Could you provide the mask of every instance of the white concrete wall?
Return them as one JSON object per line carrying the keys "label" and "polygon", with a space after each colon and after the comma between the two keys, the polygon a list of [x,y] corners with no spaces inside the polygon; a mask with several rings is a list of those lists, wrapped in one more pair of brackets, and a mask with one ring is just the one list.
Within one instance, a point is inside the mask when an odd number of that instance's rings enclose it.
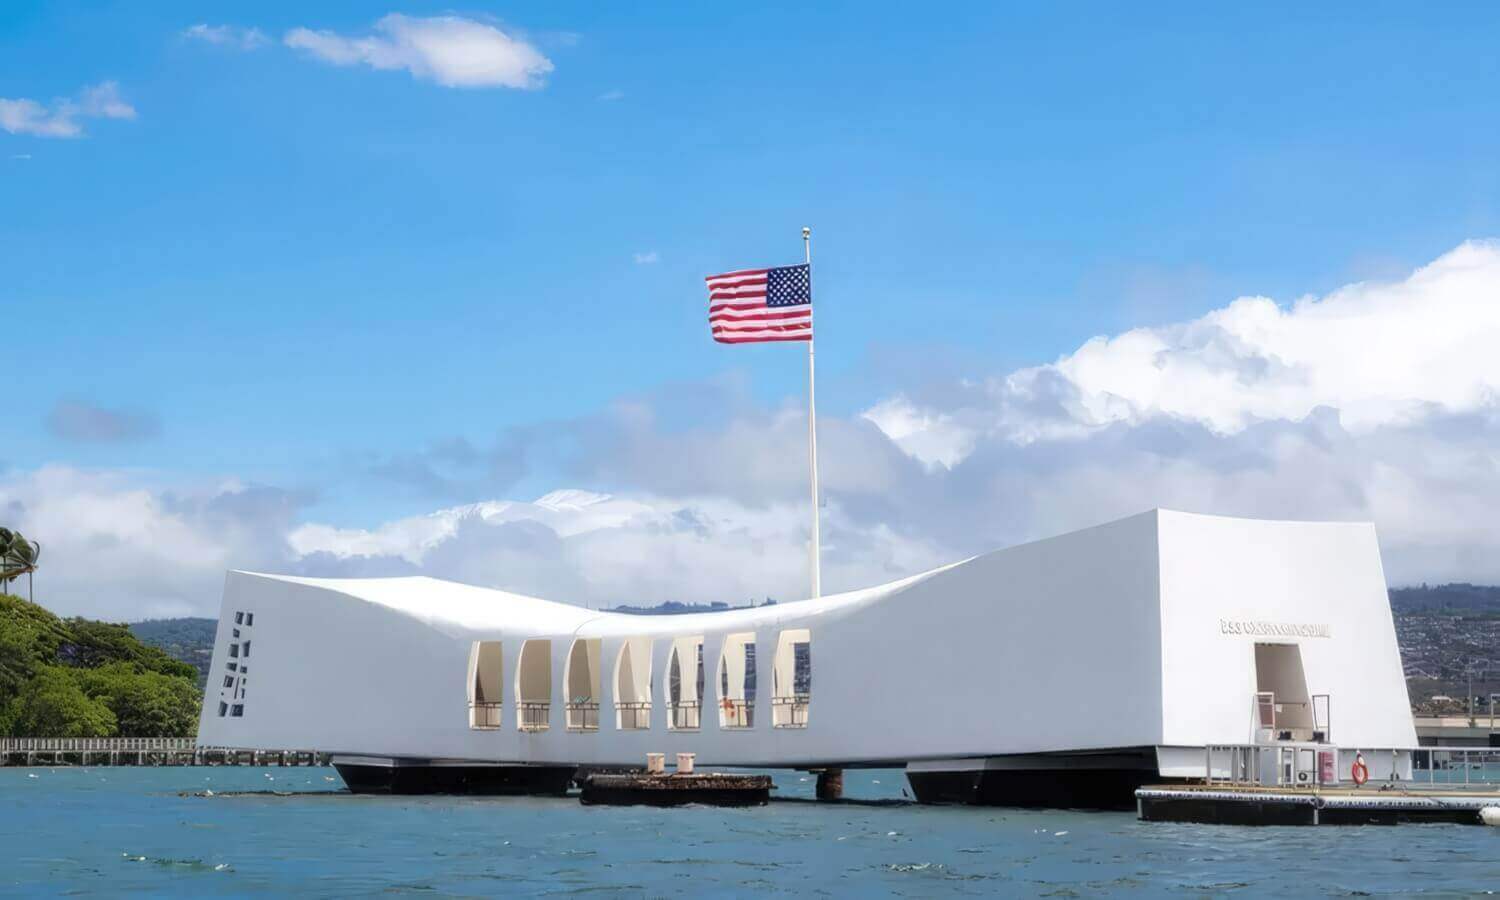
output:
{"label": "white concrete wall", "polygon": [[[1163,740],[1163,744],[1247,743],[1253,739],[1254,647],[1257,642],[1299,644],[1309,694],[1330,694],[1331,741],[1342,746],[1415,746],[1416,740],[1374,527],[1364,523],[1302,523],[1235,519],[1161,511]],[[1327,636],[1244,633],[1262,629],[1259,623],[1315,632],[1327,627]]]}
{"label": "white concrete wall", "polygon": [[[1250,736],[1254,638],[1220,633],[1219,619],[1330,621],[1333,638],[1303,642],[1307,680],[1313,693],[1333,693],[1334,738],[1370,745],[1415,744],[1372,530],[1365,526],[1298,526],[1149,513],[1099,527],[991,554],[878,588],[776,606],[688,616],[623,616],[423,578],[322,581],[234,573],[228,580],[199,741],[233,746],[304,747],[340,753],[525,762],[633,764],[650,752],[696,751],[702,764],[799,766],[866,761],[908,761],[1170,744],[1244,743]],[[466,704],[470,647],[474,640],[503,640],[505,699],[511,701],[522,640],[551,638],[553,685],[563,685],[567,653],[575,636],[600,640],[602,728],[595,734],[564,730],[564,690],[554,690],[550,730],[521,734],[508,701],[498,730],[471,731]],[[813,692],[806,729],[772,728],[772,668],[781,632],[808,628],[814,651]],[[718,669],[726,635],[753,634],[760,673],[753,730],[722,730],[717,723]],[[701,731],[667,730],[667,659],[673,638],[703,636],[706,684]],[[215,712],[229,624],[237,608],[257,613],[245,718],[221,720]],[[649,730],[615,729],[618,653],[632,638],[639,648],[625,690],[653,702]]]}

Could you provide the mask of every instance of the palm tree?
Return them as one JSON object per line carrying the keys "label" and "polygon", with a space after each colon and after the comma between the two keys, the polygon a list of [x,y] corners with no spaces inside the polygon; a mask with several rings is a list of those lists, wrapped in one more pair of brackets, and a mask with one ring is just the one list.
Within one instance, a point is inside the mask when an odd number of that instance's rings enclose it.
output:
{"label": "palm tree", "polygon": [[34,589],[33,576],[38,564],[40,552],[40,543],[26,540],[20,533],[0,526],[0,585],[8,586],[10,582],[24,574],[28,577],[28,599],[34,601]]}

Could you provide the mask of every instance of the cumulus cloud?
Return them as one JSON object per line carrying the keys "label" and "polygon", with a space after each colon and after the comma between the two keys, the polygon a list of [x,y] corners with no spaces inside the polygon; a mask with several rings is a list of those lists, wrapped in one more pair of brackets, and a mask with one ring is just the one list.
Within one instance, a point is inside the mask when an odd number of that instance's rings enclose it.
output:
{"label": "cumulus cloud", "polygon": [[46,418],[47,429],[55,436],[69,440],[87,442],[118,442],[136,440],[155,436],[160,433],[160,422],[154,415],[129,410],[112,410],[74,400],[62,400],[55,405]]}
{"label": "cumulus cloud", "polygon": [[[1159,506],[1232,515],[1376,522],[1390,581],[1500,581],[1500,540],[1492,525],[1500,500],[1500,424],[1495,353],[1500,326],[1486,288],[1500,283],[1500,247],[1471,242],[1401,279],[1359,284],[1283,306],[1262,298],[1241,299],[1192,321],[1096,339],[1048,365],[875,398],[862,415],[820,417],[825,590],[842,590],[890,580],[983,551],[1078,528]],[[489,448],[454,440],[385,461],[367,472],[443,497],[496,497],[521,482],[583,485],[534,499],[446,503],[430,514],[337,526],[308,515],[301,495],[266,487],[148,485],[136,475],[53,468],[0,476],[0,518],[49,545],[47,601],[66,613],[113,608],[116,618],[167,609],[215,610],[223,568],[266,568],[301,574],[353,576],[422,573],[592,605],[798,597],[805,593],[809,527],[804,468],[805,412],[798,397],[770,409],[757,405],[743,384],[729,380],[664,388],[580,418],[508,431]]]}
{"label": "cumulus cloud", "polygon": [[89,615],[116,621],[154,616],[205,614],[214,611],[226,569],[233,567],[284,569],[296,561],[284,538],[307,497],[280,489],[230,482],[215,485],[162,487],[143,482],[138,474],[87,471],[65,466],[50,466],[0,477],[0,520],[43,543],[43,557],[34,581],[37,601],[65,614]]}
{"label": "cumulus cloud", "polygon": [[117,82],[106,81],[82,89],[76,97],[55,100],[49,106],[27,98],[15,99],[0,98],[0,127],[10,133],[55,138],[71,138],[83,136],[82,118],[133,119],[137,116],[135,108],[121,98]]}
{"label": "cumulus cloud", "polygon": [[203,22],[189,27],[182,32],[184,38],[238,50],[254,50],[269,45],[270,39],[264,32],[254,27],[242,27],[231,25],[210,25]]}
{"label": "cumulus cloud", "polygon": [[286,33],[283,43],[328,63],[342,66],[365,65],[381,70],[405,70],[418,80],[430,80],[447,87],[481,88],[500,87],[527,89],[540,88],[553,68],[552,62],[528,42],[491,24],[455,16],[422,18],[391,14],[377,21],[371,35],[349,36],[330,31],[296,28]]}
{"label": "cumulus cloud", "polygon": [[900,404],[873,407],[867,415],[896,440],[914,448],[924,436],[951,449],[959,431],[973,429],[1021,442],[1081,437],[1111,424],[1137,425],[1162,417],[1197,423],[1217,434],[1235,434],[1260,421],[1300,420],[1322,405],[1339,410],[1341,424],[1355,432],[1418,422],[1436,413],[1465,413],[1493,405],[1500,386],[1500,303],[1495,302],[1495,286],[1500,283],[1500,243],[1469,241],[1400,281],[1353,284],[1322,297],[1304,297],[1285,307],[1266,297],[1243,297],[1196,320],[1164,327],[1136,329],[1114,337],[1097,337],[1058,361],[989,380],[981,392],[959,391],[966,404],[945,410]]}

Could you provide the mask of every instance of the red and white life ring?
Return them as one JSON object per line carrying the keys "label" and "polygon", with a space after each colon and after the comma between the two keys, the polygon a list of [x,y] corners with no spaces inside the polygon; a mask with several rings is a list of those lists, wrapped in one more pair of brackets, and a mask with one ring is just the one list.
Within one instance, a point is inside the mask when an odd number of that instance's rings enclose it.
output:
{"label": "red and white life ring", "polygon": [[1366,783],[1369,778],[1369,769],[1363,758],[1362,753],[1357,753],[1355,760],[1351,767],[1351,777],[1357,787]]}

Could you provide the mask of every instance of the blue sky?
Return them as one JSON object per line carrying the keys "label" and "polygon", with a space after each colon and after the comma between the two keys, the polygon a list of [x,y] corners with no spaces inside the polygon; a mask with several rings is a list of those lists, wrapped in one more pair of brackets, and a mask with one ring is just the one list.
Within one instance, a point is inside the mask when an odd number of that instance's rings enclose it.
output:
{"label": "blue sky", "polygon": [[[297,518],[355,528],[465,500],[536,496],[562,484],[616,493],[640,487],[603,465],[571,470],[542,453],[472,496],[439,495],[373,474],[460,438],[487,449],[503,434],[585,419],[645,397],[663,433],[796,407],[805,376],[799,347],[722,348],[708,340],[701,276],[730,268],[797,261],[801,225],[813,226],[821,410],[850,420],[892,395],[943,396],[953,386],[1059,360],[1095,336],[1192,320],[1247,294],[1289,302],[1369,279],[1398,280],[1462,243],[1500,234],[1500,7],[1456,4],[1438,14],[1403,5],[1248,8],[961,4],[928,9],[879,4],[483,5],[10,3],[0,9],[0,97],[49,105],[110,81],[134,118],[86,117],[72,139],[0,131],[0,293],[12,386],[0,441],[0,464],[16,478],[48,466],[127,473],[149,487],[230,478],[299,494]],[[552,65],[532,88],[448,86],[401,69],[334,64],[284,41],[298,27],[358,39],[387,14],[460,17],[526,44]],[[60,404],[123,416],[123,433],[86,440],[57,426]],[[208,42],[186,32],[196,24],[258,30],[265,40]]]}

